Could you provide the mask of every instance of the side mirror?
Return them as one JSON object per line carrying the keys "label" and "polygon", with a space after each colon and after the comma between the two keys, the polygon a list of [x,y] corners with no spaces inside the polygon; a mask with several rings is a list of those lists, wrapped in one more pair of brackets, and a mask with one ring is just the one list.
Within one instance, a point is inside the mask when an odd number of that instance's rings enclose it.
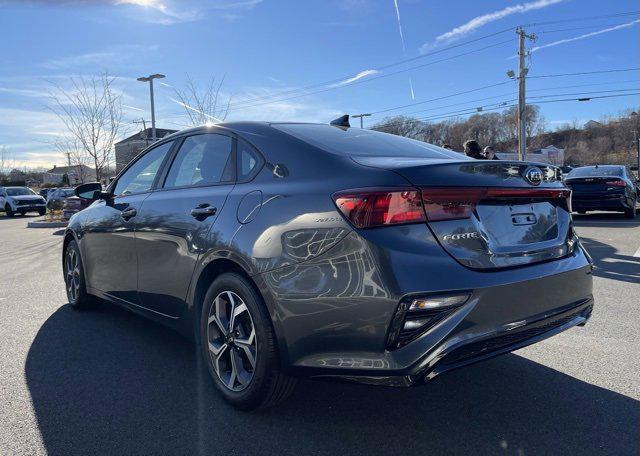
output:
{"label": "side mirror", "polygon": [[99,182],[89,183],[83,184],[79,186],[74,189],[74,194],[80,198],[86,200],[95,200],[103,198],[105,196],[102,191],[102,186]]}

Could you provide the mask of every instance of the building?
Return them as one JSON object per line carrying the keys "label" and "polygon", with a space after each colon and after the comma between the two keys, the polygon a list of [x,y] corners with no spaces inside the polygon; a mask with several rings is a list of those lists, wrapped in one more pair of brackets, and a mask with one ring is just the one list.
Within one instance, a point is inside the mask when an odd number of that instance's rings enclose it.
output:
{"label": "building", "polygon": [[[117,174],[143,150],[152,143],[151,136],[152,130],[151,128],[147,128],[116,143],[115,145],[116,169]],[[168,135],[176,132],[176,130],[156,128],[156,138],[160,139]]]}
{"label": "building", "polygon": [[59,166],[55,166],[42,174],[42,180],[43,184],[62,184],[66,174],[70,184],[74,186],[83,183],[96,181],[96,175],[95,170],[85,165]]}

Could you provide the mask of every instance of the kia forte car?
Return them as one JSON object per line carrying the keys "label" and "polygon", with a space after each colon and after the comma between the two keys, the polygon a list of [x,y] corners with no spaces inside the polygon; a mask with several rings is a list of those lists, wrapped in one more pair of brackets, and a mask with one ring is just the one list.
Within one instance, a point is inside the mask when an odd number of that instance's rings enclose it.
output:
{"label": "kia forte car", "polygon": [[591,210],[623,212],[627,218],[635,218],[639,200],[640,188],[637,180],[630,170],[624,166],[616,165],[596,165],[574,168],[565,178],[565,183],[572,191],[572,206],[573,210],[583,214]]}
{"label": "kia forte car", "polygon": [[76,308],[90,307],[100,297],[176,329],[195,339],[214,384],[227,401],[244,410],[277,404],[291,392],[297,377],[330,377],[374,384],[403,386],[420,385],[442,373],[528,345],[586,322],[592,311],[592,265],[572,226],[568,192],[556,167],[519,162],[474,160],[447,149],[389,134],[349,127],[347,117],[329,124],[233,122],[181,131],[154,143],[123,170],[105,191],[97,183],[78,186],[76,195],[94,202],[70,219],[61,254],[69,303]]}

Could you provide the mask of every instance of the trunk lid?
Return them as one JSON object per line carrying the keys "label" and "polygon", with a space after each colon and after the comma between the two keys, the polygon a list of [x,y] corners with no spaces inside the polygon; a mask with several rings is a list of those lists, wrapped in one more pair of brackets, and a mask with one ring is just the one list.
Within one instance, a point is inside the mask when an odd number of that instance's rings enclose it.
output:
{"label": "trunk lid", "polygon": [[421,190],[428,225],[440,244],[452,257],[465,266],[476,269],[492,269],[518,266],[561,258],[571,253],[577,239],[573,230],[568,199],[570,194],[562,182],[560,170],[551,165],[520,162],[463,160],[459,161],[387,157],[352,157],[359,164],[392,170],[406,178],[410,183]]}

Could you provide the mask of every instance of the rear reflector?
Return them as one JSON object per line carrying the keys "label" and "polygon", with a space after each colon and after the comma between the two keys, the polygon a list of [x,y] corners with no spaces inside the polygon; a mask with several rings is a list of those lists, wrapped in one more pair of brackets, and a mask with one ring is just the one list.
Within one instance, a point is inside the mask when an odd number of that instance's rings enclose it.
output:
{"label": "rear reflector", "polygon": [[351,223],[358,228],[369,228],[383,226],[421,222],[425,220],[420,198],[420,192],[414,189],[372,189],[374,190],[352,191],[334,194],[333,198],[338,208]]}

